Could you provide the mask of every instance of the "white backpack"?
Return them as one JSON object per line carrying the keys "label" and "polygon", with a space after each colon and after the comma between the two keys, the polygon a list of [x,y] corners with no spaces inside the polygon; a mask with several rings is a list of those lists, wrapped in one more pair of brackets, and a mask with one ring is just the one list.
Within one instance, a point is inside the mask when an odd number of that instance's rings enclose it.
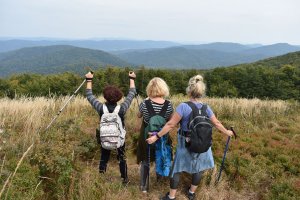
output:
{"label": "white backpack", "polygon": [[104,103],[103,106],[103,115],[101,116],[100,127],[100,134],[101,146],[105,149],[109,150],[113,150],[118,148],[124,145],[126,132],[122,124],[122,121],[118,113],[120,109],[120,105],[117,105],[112,113],[109,113],[109,112],[106,105]]}

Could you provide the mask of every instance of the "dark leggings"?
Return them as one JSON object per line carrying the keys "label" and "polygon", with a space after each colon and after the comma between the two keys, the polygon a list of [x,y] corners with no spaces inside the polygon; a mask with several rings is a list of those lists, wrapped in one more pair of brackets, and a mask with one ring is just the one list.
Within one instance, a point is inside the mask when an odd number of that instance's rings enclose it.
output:
{"label": "dark leggings", "polygon": [[[181,174],[179,171],[177,174],[176,172],[170,180],[170,188],[176,190],[174,189],[178,189],[178,187],[180,179],[180,174]],[[199,185],[201,178],[203,172],[198,172],[200,173],[196,173],[192,174],[192,185],[197,186]]]}
{"label": "dark leggings", "polygon": [[[127,178],[127,166],[126,162],[125,147],[125,143],[123,146],[117,149],[118,154],[117,156],[118,162],[119,160],[119,166],[122,179],[123,178]],[[101,145],[101,157],[99,167],[99,171],[100,173],[104,173],[106,172],[107,164],[109,160],[111,150],[103,149]]]}

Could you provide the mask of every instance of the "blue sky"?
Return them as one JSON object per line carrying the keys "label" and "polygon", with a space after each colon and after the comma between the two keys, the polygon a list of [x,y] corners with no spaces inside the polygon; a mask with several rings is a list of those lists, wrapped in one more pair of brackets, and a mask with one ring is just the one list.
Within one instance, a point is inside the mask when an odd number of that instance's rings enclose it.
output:
{"label": "blue sky", "polygon": [[100,38],[117,38],[161,40],[184,42],[199,42],[203,43],[220,41],[227,42],[254,43],[270,44],[280,42],[286,42],[300,45],[300,1],[296,0],[177,0],[0,0],[0,37],[43,37],[77,39]]}

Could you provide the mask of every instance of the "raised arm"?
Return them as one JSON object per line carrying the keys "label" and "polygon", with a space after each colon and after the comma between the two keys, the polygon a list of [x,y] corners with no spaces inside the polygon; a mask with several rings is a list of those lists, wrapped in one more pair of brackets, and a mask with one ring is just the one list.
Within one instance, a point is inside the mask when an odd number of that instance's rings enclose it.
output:
{"label": "raised arm", "polygon": [[93,74],[89,72],[85,75],[86,77],[87,86],[86,87],[86,95],[87,99],[89,102],[95,109],[99,114],[100,112],[101,106],[104,105],[100,102],[99,102],[93,94],[92,91],[92,86]]}
{"label": "raised arm", "polygon": [[128,94],[125,99],[125,100],[121,105],[122,108],[123,106],[124,114],[126,112],[130,105],[136,94],[135,84],[135,80],[136,76],[134,72],[132,71],[130,71],[128,75],[129,75],[129,88],[130,86]]}

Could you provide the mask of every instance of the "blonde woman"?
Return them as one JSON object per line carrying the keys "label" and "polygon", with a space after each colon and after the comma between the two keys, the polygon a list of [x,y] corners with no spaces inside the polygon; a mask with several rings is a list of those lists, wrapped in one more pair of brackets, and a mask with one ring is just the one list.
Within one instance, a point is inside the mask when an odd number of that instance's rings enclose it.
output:
{"label": "blonde woman", "polygon": [[[188,125],[189,118],[192,112],[192,108],[186,103],[181,103],[176,109],[176,111],[172,117],[160,131],[155,135],[147,139],[147,143],[151,144],[174,128],[180,122],[180,128],[178,132],[178,142],[175,157],[170,175],[170,191],[163,197],[160,199],[166,200],[175,199],[176,192],[178,187],[181,172],[186,172],[192,174],[192,181],[190,186],[186,194],[189,200],[195,199],[195,191],[200,182],[201,176],[203,171],[214,167],[214,162],[211,147],[204,153],[195,153],[188,150],[185,143],[189,142],[189,137],[186,133],[188,132],[187,123]],[[201,99],[205,92],[205,85],[203,81],[203,77],[200,75],[196,75],[190,79],[186,91],[189,97],[191,102],[196,105],[199,110],[206,107],[206,114],[210,121],[217,129],[223,133],[228,136],[232,136],[233,132],[225,128],[216,117],[210,107],[202,102]]]}
{"label": "blonde woman", "polygon": [[[147,192],[149,189],[149,183],[148,185],[149,177],[149,170],[150,160],[154,162],[155,156],[155,146],[151,144],[151,148],[147,145],[146,140],[148,137],[148,133],[145,132],[145,128],[149,123],[150,118],[154,115],[161,115],[167,121],[169,120],[173,112],[173,107],[170,101],[164,99],[169,96],[169,88],[165,81],[161,78],[155,77],[149,82],[146,88],[147,95],[148,97],[140,104],[138,116],[139,118],[143,117],[143,122],[138,142],[137,153],[137,163],[141,164],[140,173],[140,188],[142,192]],[[171,141],[169,139],[168,144],[170,145]],[[160,177],[157,173],[158,180]]]}

